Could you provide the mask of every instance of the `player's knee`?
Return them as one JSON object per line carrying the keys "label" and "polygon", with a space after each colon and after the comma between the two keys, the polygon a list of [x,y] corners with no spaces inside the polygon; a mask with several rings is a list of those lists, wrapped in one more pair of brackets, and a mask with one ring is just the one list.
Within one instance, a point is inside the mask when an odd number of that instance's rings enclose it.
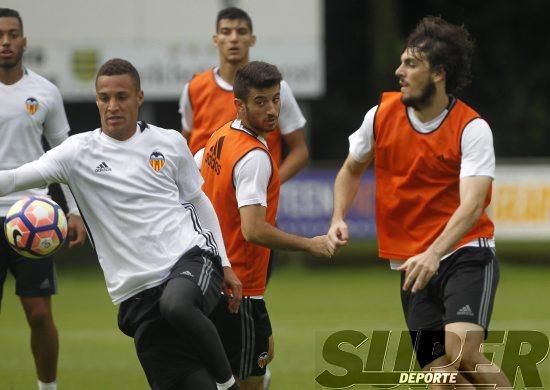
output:
{"label": "player's knee", "polygon": [[50,326],[53,322],[51,311],[49,308],[42,306],[38,306],[36,307],[30,308],[26,310],[26,315],[28,324],[32,328],[44,328]]}
{"label": "player's knee", "polygon": [[468,346],[461,346],[456,344],[446,349],[446,357],[454,369],[464,371],[474,371],[477,365],[484,362],[484,356],[479,351],[472,348],[468,348]]}
{"label": "player's knee", "polygon": [[463,350],[462,355],[460,361],[460,370],[465,371],[475,371],[477,366],[477,365],[481,364],[486,363],[486,358],[479,350],[475,350],[467,348]]}
{"label": "player's knee", "polygon": [[169,322],[173,322],[171,320],[183,315],[182,311],[183,311],[182,303],[170,298],[169,296],[162,296],[159,303],[159,308],[161,316]]}
{"label": "player's knee", "polygon": [[455,369],[459,369],[462,356],[463,352],[462,341],[460,337],[454,333],[447,331],[445,334],[445,358]]}
{"label": "player's knee", "polygon": [[461,366],[462,358],[461,350],[452,348],[453,349],[446,349],[444,357],[445,359],[448,363],[446,368],[455,370],[459,370]]}
{"label": "player's knee", "polygon": [[172,297],[163,295],[160,300],[159,305],[161,316],[171,324],[176,324],[185,326],[186,323],[188,323],[192,316],[195,309],[192,301],[182,296],[180,299],[175,299]]}
{"label": "player's knee", "polygon": [[465,371],[475,370],[476,365],[482,363],[484,360],[484,355],[478,351],[483,340],[483,332],[473,332],[472,330],[471,334],[467,334],[460,337],[456,334],[452,332],[446,332],[445,349],[446,356],[447,358],[457,370],[467,370]]}

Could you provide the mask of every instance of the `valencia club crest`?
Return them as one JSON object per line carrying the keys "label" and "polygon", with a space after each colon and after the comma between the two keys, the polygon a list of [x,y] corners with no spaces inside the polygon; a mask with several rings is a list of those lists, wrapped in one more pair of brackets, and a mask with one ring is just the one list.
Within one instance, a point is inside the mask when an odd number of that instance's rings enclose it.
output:
{"label": "valencia club crest", "polygon": [[153,170],[157,172],[159,172],[165,165],[165,158],[163,154],[157,151],[155,151],[150,155],[149,159],[149,163]]}
{"label": "valencia club crest", "polygon": [[38,110],[39,106],[39,103],[37,99],[33,97],[28,97],[25,102],[27,111],[30,115],[34,115]]}

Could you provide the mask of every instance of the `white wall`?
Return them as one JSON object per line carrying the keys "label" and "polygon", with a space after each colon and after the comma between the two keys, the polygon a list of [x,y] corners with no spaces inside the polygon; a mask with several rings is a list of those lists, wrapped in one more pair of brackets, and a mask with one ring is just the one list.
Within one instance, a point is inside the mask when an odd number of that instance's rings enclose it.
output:
{"label": "white wall", "polygon": [[[217,56],[211,38],[214,32],[216,14],[227,2],[216,0],[159,0],[155,1],[135,0],[95,0],[91,1],[73,0],[3,0],[1,6],[17,9],[21,13],[29,46],[25,63],[33,69],[44,74],[58,84],[66,99],[90,99],[92,95],[90,76],[102,62],[114,56],[124,57],[134,63],[144,78],[144,90],[151,98],[177,98],[182,85],[193,73],[216,62]],[[322,0],[244,0],[234,2],[250,14],[258,40],[252,51],[252,59],[261,59],[277,64],[299,97],[315,97],[324,94],[323,17]],[[77,71],[78,67],[89,70],[87,78]]]}

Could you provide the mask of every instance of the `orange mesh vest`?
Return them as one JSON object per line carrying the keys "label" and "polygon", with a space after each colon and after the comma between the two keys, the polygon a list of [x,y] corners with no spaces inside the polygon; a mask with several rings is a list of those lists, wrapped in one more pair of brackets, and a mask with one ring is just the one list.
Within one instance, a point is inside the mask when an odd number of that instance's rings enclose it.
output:
{"label": "orange mesh vest", "polygon": [[[263,143],[255,137],[241,130],[231,128],[231,121],[214,133],[207,143],[205,149],[201,167],[201,173],[205,181],[203,187],[204,192],[211,200],[219,220],[229,260],[235,273],[242,283],[243,287],[243,295],[249,296],[262,295],[265,290],[268,264],[271,250],[262,246],[247,242],[243,236],[241,229],[241,221],[233,179],[234,166],[249,152],[255,149],[262,149],[269,153]],[[274,163],[274,159],[270,156],[272,164],[272,174],[267,190],[267,205],[266,218],[268,223],[275,225],[275,221],[279,198],[280,182],[277,167]]]}
{"label": "orange mesh vest", "polygon": [[[233,120],[237,115],[236,109],[234,103],[234,96],[233,92],[222,89],[215,81],[213,68],[195,75],[189,83],[189,96],[193,113],[193,127],[190,134],[189,145],[191,152],[194,154],[204,147],[210,137],[216,130],[229,121]],[[282,140],[279,128],[269,133],[267,140],[270,152],[279,166],[282,154]]]}
{"label": "orange mesh vest", "polygon": [[[479,117],[475,111],[458,99],[438,128],[430,133],[423,134],[415,130],[410,123],[405,105],[401,101],[401,93],[383,93],[375,118],[374,130],[375,140],[376,213],[377,231],[380,257],[388,259],[406,259],[425,251],[441,233],[452,215],[459,206],[459,180],[461,161],[461,139],[464,128],[471,121]],[[484,211],[479,220],[472,228],[454,247],[457,248],[477,238],[493,238],[494,226]],[[485,201],[485,207],[489,206],[491,195],[490,189]]]}

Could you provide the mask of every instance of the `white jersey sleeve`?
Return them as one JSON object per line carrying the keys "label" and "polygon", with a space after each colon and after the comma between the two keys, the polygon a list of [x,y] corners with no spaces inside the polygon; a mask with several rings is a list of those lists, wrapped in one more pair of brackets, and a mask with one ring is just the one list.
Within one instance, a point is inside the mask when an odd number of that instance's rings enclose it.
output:
{"label": "white jersey sleeve", "polygon": [[247,154],[235,165],[233,177],[236,190],[237,203],[239,208],[248,205],[259,204],[267,208],[267,190],[271,176],[272,169],[271,165],[271,161],[268,155],[265,151],[258,149],[254,149]]}
{"label": "white jersey sleeve", "polygon": [[280,92],[281,96],[281,106],[279,118],[279,125],[281,134],[286,135],[304,127],[306,123],[306,120],[301,110],[289,85],[283,80],[281,84]]}
{"label": "white jersey sleeve", "polygon": [[367,112],[361,125],[354,133],[349,136],[349,144],[350,142],[349,152],[353,159],[359,162],[363,162],[366,161],[367,157],[371,150],[374,144],[374,119],[378,106],[375,106]]}
{"label": "white jersey sleeve", "polygon": [[56,87],[52,86],[51,101],[51,106],[46,116],[44,123],[44,135],[50,146],[50,147],[54,147],[62,143],[68,136],[70,129],[66,115],[61,95],[59,91]]}
{"label": "white jersey sleeve", "polygon": [[74,159],[78,154],[77,146],[72,137],[45,153],[38,161],[36,167],[48,184],[57,183],[69,184],[69,178]]}
{"label": "white jersey sleeve", "polygon": [[193,126],[193,113],[191,104],[189,96],[189,83],[186,83],[181,94],[179,102],[179,112],[181,116],[181,123],[182,129],[189,132]]}
{"label": "white jersey sleeve", "polygon": [[493,138],[491,130],[487,122],[482,119],[475,119],[466,126],[463,132],[461,142],[462,156],[461,163],[460,178],[471,176],[488,176],[494,179],[495,169],[495,156],[493,144]]}
{"label": "white jersey sleeve", "polygon": [[[59,145],[67,139],[70,129],[66,115],[61,95],[58,89],[52,85],[51,100],[51,105],[46,116],[44,124],[44,135],[50,147],[53,148]],[[66,200],[69,214],[79,214],[75,199],[67,186],[62,183],[61,188]]]}
{"label": "white jersey sleeve", "polygon": [[181,152],[179,156],[177,176],[176,175],[175,180],[179,190],[179,197],[181,201],[188,201],[197,197],[202,190],[203,179],[199,171],[185,139],[181,134],[175,132],[174,135],[177,138],[178,148]]}
{"label": "white jersey sleeve", "polygon": [[195,161],[195,163],[199,170],[201,169],[203,157],[204,155],[204,148],[203,148],[198,151],[197,152],[193,157]]}
{"label": "white jersey sleeve", "polygon": [[221,260],[223,267],[231,267],[226,251],[219,221],[214,208],[210,200],[204,192],[200,192],[198,196],[190,201],[194,206],[197,214],[204,227],[210,231],[213,234]]}
{"label": "white jersey sleeve", "polygon": [[13,192],[26,190],[32,188],[45,186],[47,184],[37,168],[39,161],[34,161],[12,170],[0,171],[0,196],[4,196]]}

